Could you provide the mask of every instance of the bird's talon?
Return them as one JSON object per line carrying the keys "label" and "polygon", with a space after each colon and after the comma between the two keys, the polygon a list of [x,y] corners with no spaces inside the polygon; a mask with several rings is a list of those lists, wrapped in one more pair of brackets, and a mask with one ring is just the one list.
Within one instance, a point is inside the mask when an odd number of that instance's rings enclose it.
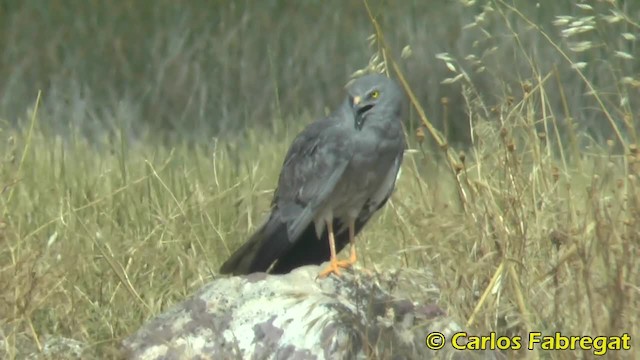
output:
{"label": "bird's talon", "polygon": [[337,267],[345,269],[352,267],[355,262],[353,262],[350,260],[341,260],[343,261],[338,261],[336,264]]}
{"label": "bird's talon", "polygon": [[320,278],[324,278],[328,276],[333,273],[334,274],[339,277],[341,275],[339,262],[331,262],[329,266],[319,273],[318,276]]}

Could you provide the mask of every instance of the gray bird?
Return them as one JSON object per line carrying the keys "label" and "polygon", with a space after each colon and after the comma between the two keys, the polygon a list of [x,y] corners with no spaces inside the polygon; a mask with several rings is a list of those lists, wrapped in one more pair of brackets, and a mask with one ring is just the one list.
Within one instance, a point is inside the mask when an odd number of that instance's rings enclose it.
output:
{"label": "gray bird", "polygon": [[[286,273],[297,267],[309,264],[319,264],[330,259],[330,264],[318,276],[340,275],[340,268],[346,268],[356,263],[355,237],[375,212],[384,205],[393,192],[403,158],[405,143],[401,122],[405,98],[396,82],[380,74],[372,74],[356,79],[347,87],[348,97],[337,110],[328,117],[311,123],[296,137],[286,155],[272,202],[272,209],[268,220],[221,266],[220,273],[247,274],[255,272]],[[348,260],[338,261],[336,255],[350,242],[350,256]]]}

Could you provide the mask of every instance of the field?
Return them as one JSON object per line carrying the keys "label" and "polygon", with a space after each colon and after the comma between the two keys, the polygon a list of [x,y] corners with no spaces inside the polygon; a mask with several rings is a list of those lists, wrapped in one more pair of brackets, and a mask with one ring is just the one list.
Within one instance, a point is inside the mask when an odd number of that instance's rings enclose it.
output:
{"label": "field", "polygon": [[[119,341],[150,319],[214,278],[221,263],[264,220],[283,156],[296,133],[316,117],[337,104],[349,75],[364,66],[383,66],[415,95],[406,128],[409,147],[393,199],[358,238],[362,266],[372,269],[407,267],[430,271],[442,293],[439,305],[474,334],[514,335],[537,331],[547,334],[605,336],[631,334],[632,349],[612,356],[637,358],[640,329],[640,145],[637,132],[640,83],[637,44],[639,6],[621,1],[593,1],[574,6],[554,5],[542,11],[518,1],[436,2],[428,10],[418,0],[405,8],[371,1],[372,16],[380,20],[376,29],[362,2],[345,2],[338,14],[311,1],[302,11],[326,22],[321,33],[290,30],[306,26],[286,2],[264,1],[258,10],[245,1],[236,6],[218,4],[215,22],[196,10],[203,2],[177,9],[168,1],[160,1],[156,11],[148,13],[124,1],[104,10],[98,2],[84,2],[72,11],[97,15],[80,17],[53,0],[44,10],[34,1],[2,5],[0,23],[5,24],[1,47],[0,131],[0,355],[11,360],[42,349],[52,339],[73,339],[87,346],[83,358],[116,358]],[[131,26],[132,37],[153,34],[138,47],[127,48],[121,25],[134,24],[136,14],[152,20]],[[283,42],[269,42],[265,52],[256,51],[260,23]],[[576,352],[522,352],[532,358],[569,359],[583,355]],[[449,28],[441,14],[454,15],[469,27]],[[26,32],[29,17],[41,17],[33,32]],[[103,27],[101,32],[86,36],[74,30],[92,28]],[[270,21],[269,12],[283,16],[282,22]],[[416,14],[431,11],[428,24]],[[171,30],[158,29],[163,21],[174,26]]]}

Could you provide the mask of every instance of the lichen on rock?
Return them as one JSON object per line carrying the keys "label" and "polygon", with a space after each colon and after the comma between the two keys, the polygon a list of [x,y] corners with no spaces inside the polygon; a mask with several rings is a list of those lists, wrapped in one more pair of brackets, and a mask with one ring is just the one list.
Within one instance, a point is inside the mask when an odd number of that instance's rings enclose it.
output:
{"label": "lichen on rock", "polygon": [[[461,329],[435,303],[439,293],[429,282],[428,274],[407,270],[388,271],[381,273],[372,273],[358,269],[346,270],[340,278],[315,279],[320,266],[304,266],[284,275],[268,275],[264,273],[222,278],[212,281],[187,300],[149,322],[123,342],[124,357],[135,359],[183,359],[187,358],[220,359],[430,359],[437,354],[438,358],[469,358],[470,353],[457,351],[447,347],[436,353],[425,346],[425,335],[432,330],[449,335]],[[482,357],[494,358],[494,353],[485,353]],[[411,300],[420,297],[420,302]]]}

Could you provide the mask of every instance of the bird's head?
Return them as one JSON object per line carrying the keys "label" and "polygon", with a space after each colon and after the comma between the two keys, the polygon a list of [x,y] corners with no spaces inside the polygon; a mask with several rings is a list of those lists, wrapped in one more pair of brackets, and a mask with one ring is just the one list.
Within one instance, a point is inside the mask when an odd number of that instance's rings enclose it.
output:
{"label": "bird's head", "polygon": [[362,129],[367,119],[375,114],[381,119],[396,119],[400,114],[403,101],[403,94],[396,82],[385,76],[380,74],[369,74],[353,80],[347,87],[348,91],[348,102],[354,114],[355,126],[358,130]]}

